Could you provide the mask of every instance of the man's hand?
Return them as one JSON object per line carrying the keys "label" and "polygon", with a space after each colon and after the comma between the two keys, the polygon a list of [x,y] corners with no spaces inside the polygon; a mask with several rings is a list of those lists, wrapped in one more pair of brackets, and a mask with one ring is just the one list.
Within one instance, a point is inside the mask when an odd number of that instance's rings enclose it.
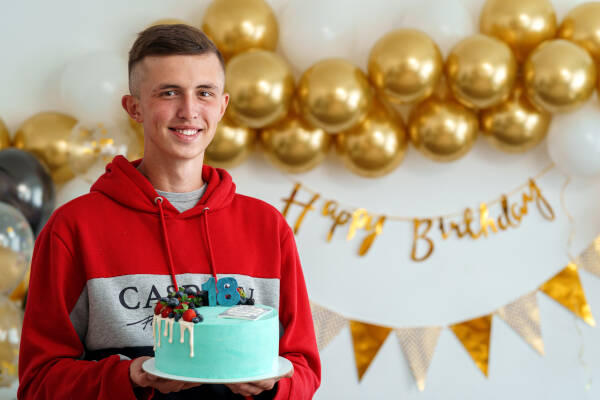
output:
{"label": "man's hand", "polygon": [[145,356],[134,359],[130,365],[130,379],[134,387],[152,387],[164,394],[173,392],[177,392],[197,386],[202,385],[199,383],[194,383],[170,380],[157,377],[146,372],[141,368],[144,361],[150,358],[150,357]]}
{"label": "man's hand", "polygon": [[278,381],[283,378],[288,378],[293,376],[293,367],[292,370],[282,377],[251,382],[243,383],[229,384],[225,384],[233,393],[242,395],[243,396],[248,396],[257,395],[266,390],[271,390]]}

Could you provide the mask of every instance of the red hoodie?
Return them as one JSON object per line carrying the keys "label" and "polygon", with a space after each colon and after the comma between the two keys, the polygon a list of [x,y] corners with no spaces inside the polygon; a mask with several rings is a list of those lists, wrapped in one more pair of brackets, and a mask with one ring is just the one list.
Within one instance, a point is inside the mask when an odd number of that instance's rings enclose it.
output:
{"label": "red hoodie", "polygon": [[211,276],[233,276],[246,291],[253,287],[255,303],[276,306],[285,332],[280,341],[280,353],[294,364],[294,376],[279,381],[274,399],[310,399],[320,384],[320,364],[305,283],[292,232],[280,213],[265,202],[235,193],[235,186],[226,170],[203,166],[202,177],[208,186],[199,204],[181,214],[165,199],[162,205],[152,185],[136,168],[139,161],[131,163],[119,155],[106,167],[106,171],[91,188],[91,192],[68,203],[56,210],[36,241],[32,264],[30,285],[21,341],[19,367],[20,381],[18,399],[136,399],[129,377],[130,358],[152,354],[151,316],[153,303],[173,290],[171,268],[179,286],[200,286]]}

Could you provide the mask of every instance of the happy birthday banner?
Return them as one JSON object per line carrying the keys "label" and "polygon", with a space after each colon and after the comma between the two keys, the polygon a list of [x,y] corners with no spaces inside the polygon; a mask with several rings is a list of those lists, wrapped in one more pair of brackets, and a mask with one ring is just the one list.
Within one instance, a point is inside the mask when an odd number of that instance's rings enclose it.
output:
{"label": "happy birthday banner", "polygon": [[[494,315],[500,317],[540,355],[544,355],[544,346],[541,334],[541,325],[539,309],[537,302],[537,291],[542,292],[575,314],[591,326],[595,326],[595,321],[585,297],[577,269],[582,268],[600,277],[600,235],[590,246],[575,260],[535,290],[500,308],[486,315],[447,326],[456,336],[482,373],[487,377],[488,370],[491,329]],[[318,348],[321,352],[345,327],[349,326],[352,338],[358,380],[361,380],[381,347],[390,334],[394,332],[410,367],[419,390],[424,391],[427,371],[432,359],[442,327],[436,326],[400,328],[368,323],[347,318],[334,311],[312,302],[311,306]]]}
{"label": "happy birthday banner", "polygon": [[[364,208],[344,207],[335,199],[326,199],[320,208],[320,216],[332,220],[326,241],[331,242],[337,227],[348,226],[346,237],[347,241],[353,240],[359,230],[368,233],[363,239],[357,252],[361,256],[366,255],[377,237],[383,233],[383,228],[386,221],[407,222],[413,224],[413,232],[410,258],[414,261],[419,262],[426,260],[432,255],[435,245],[433,234],[436,230],[442,240],[467,238],[477,240],[513,228],[518,228],[522,220],[529,212],[531,202],[545,220],[553,221],[555,217],[554,210],[535,181],[552,169],[554,165],[549,165],[536,176],[507,194],[503,194],[492,201],[481,202],[477,210],[468,207],[461,213],[457,213],[423,218],[372,214]],[[285,204],[282,213],[286,219],[292,205],[301,206],[302,210],[294,222],[293,231],[297,234],[307,214],[317,209],[317,201],[321,199],[321,195],[300,183],[296,183],[289,197],[282,199]],[[490,216],[490,206],[499,204],[500,212],[496,217]],[[302,191],[312,195],[308,201],[297,200]],[[520,194],[518,199],[511,201],[510,196]]]}

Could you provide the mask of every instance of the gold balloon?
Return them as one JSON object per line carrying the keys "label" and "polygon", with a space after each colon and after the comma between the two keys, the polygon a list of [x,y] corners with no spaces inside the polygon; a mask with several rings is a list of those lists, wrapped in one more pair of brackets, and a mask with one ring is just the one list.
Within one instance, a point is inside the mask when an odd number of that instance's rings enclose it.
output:
{"label": "gold balloon", "polygon": [[500,150],[512,153],[519,153],[524,152],[536,146],[546,136],[551,120],[551,114],[537,109],[528,100],[523,86],[519,83],[508,100],[500,105],[482,111],[480,115],[480,123],[481,131],[491,144]]}
{"label": "gold balloon", "polygon": [[6,295],[10,295],[24,277],[28,267],[28,263],[26,258],[23,254],[14,251],[10,248],[0,246],[0,273],[2,277],[0,280],[0,295],[4,296]]}
{"label": "gold balloon", "polygon": [[7,128],[1,118],[0,120],[0,150],[7,148],[10,146],[10,136]]}
{"label": "gold balloon", "polygon": [[553,113],[572,111],[580,106],[589,99],[596,85],[596,67],[592,58],[585,50],[573,43],[562,39],[555,39],[542,44],[531,53],[524,65],[524,77],[528,98],[538,107]]}
{"label": "gold balloon", "polygon": [[204,162],[215,167],[224,168],[230,168],[239,164],[245,160],[252,150],[256,135],[256,131],[244,126],[240,126],[225,118],[218,124],[215,136],[205,151]]}
{"label": "gold balloon", "polygon": [[17,131],[13,140],[14,146],[20,149],[28,151],[32,153],[50,169],[53,180],[57,183],[65,182],[74,177],[73,173],[68,162],[70,147],[70,137],[73,127],[77,124],[77,120],[65,114],[54,112],[44,112],[35,115],[26,120]]}
{"label": "gold balloon", "polygon": [[160,25],[169,25],[182,24],[186,24],[186,22],[175,18],[163,18],[165,19],[161,19],[154,22],[147,26],[150,27]]}
{"label": "gold balloon", "polygon": [[266,155],[270,162],[280,169],[287,172],[294,173],[306,172],[321,163],[325,158],[329,150],[331,142],[330,135],[320,128],[315,128],[311,127],[296,115],[292,114],[278,124],[261,132],[261,140],[266,151]]}
{"label": "gold balloon", "polygon": [[15,303],[5,298],[0,298],[0,387],[9,387],[18,379],[18,362],[19,348],[22,326],[22,315],[19,306]]}
{"label": "gold balloon", "polygon": [[202,24],[202,30],[212,39],[226,59],[250,49],[257,48],[274,51],[278,41],[278,25],[272,9],[264,0],[213,0],[205,12]]}
{"label": "gold balloon", "polygon": [[408,128],[411,140],[416,148],[427,157],[433,160],[446,162],[455,160],[462,157],[471,149],[475,142],[478,130],[478,120],[476,114],[472,111],[451,99],[443,100],[436,97],[431,97],[415,107],[411,113]]}
{"label": "gold balloon", "polygon": [[323,129],[329,133],[335,133],[350,129],[360,123],[366,116],[371,106],[373,99],[373,91],[364,73],[357,67],[345,60],[339,59],[328,59],[319,62],[304,72],[298,84],[297,92],[298,110],[302,117],[312,125]]}
{"label": "gold balloon", "polygon": [[600,60],[600,2],[591,2],[581,4],[574,8],[567,14],[558,30],[558,37],[572,41],[586,49],[598,63]]}
{"label": "gold balloon", "polygon": [[553,38],[556,33],[557,25],[555,12],[553,6],[549,0],[487,0],[484,5],[480,17],[480,32],[499,38],[508,44],[513,50],[518,61],[522,62],[535,47],[545,40]]}
{"label": "gold balloon", "polygon": [[508,98],[513,87],[517,72],[517,66],[516,61],[509,47],[498,39],[480,34],[476,34],[459,42],[451,51],[446,62],[445,69],[450,89],[458,101],[471,108],[486,108],[499,104]]}
{"label": "gold balloon", "polygon": [[404,104],[418,102],[431,95],[442,73],[443,61],[438,46],[425,34],[415,29],[400,29],[391,32],[382,37],[374,46],[370,53],[368,68],[370,79],[376,89],[392,102]]}
{"label": "gold balloon", "polygon": [[294,87],[294,81],[292,73],[285,60],[275,53],[263,50],[257,50],[240,54],[231,59],[226,68],[226,82],[225,89],[230,95],[230,102],[228,108],[228,117],[238,124],[245,125],[252,128],[262,128],[275,123],[284,118],[288,111],[293,97]]}
{"label": "gold balloon", "polygon": [[380,104],[374,104],[365,120],[351,130],[343,132],[336,136],[337,147],[346,167],[356,174],[366,177],[378,177],[389,173],[395,169],[403,160],[408,141],[406,130],[400,118],[389,112]]}

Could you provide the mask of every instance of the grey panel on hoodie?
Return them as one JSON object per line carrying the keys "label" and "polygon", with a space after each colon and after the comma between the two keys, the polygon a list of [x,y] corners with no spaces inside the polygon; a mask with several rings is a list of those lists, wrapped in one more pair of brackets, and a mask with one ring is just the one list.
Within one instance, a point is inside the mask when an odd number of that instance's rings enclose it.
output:
{"label": "grey panel on hoodie", "polygon": [[[153,310],[157,299],[168,295],[172,288],[171,277],[167,275],[138,274],[104,278],[89,279],[70,315],[76,331],[88,350],[93,350],[139,346],[153,346],[151,327]],[[257,304],[267,305],[279,309],[279,279],[256,278],[237,274],[218,275],[217,277],[234,277],[248,295],[250,287],[254,289],[253,296]],[[179,286],[194,285],[198,290],[212,276],[208,274],[180,274],[176,276]]]}

